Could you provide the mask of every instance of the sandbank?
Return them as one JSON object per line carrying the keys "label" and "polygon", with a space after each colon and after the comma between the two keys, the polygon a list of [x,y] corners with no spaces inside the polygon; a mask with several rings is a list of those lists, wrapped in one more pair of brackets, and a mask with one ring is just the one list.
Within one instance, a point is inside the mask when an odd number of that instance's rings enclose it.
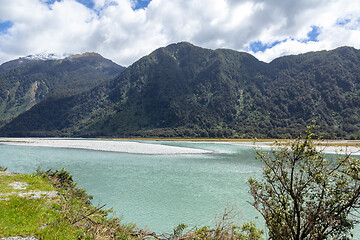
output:
{"label": "sandbank", "polygon": [[[213,152],[209,150],[183,147],[171,146],[153,143],[147,143],[145,138],[143,143],[129,139],[125,140],[97,139],[77,139],[55,138],[0,138],[0,144],[27,146],[49,147],[82,149],[128,153],[139,154],[163,155],[176,154],[208,154]],[[345,154],[360,155],[360,141],[344,140],[326,140],[321,142],[315,141],[318,150],[325,153],[340,154]],[[201,139],[200,142],[205,142],[236,145],[241,146],[269,149],[274,146],[274,140],[261,140],[256,142],[249,140],[223,140],[206,141],[205,139]],[[193,139],[187,142],[199,142]],[[288,140],[278,140],[281,142],[285,142]],[[166,139],[162,139],[161,141],[166,141]],[[180,141],[186,141],[184,138]],[[170,141],[177,141],[174,139]]]}
{"label": "sandbank", "polygon": [[[343,154],[360,155],[360,141],[352,140],[326,140],[322,141],[314,141],[316,146],[316,149],[324,153],[337,154]],[[262,140],[262,141],[255,142],[251,141],[232,141],[218,142],[218,143],[235,145],[251,147],[269,149],[273,147],[275,142],[274,140],[270,141],[266,141]],[[280,140],[280,142],[282,142],[287,143],[285,142],[289,140]]]}
{"label": "sandbank", "polygon": [[23,146],[51,147],[64,148],[69,148],[82,149],[102,151],[119,152],[125,153],[144,154],[159,155],[182,154],[207,154],[212,153],[212,151],[200,149],[173,146],[169,146],[157,144],[138,142],[131,141],[113,140],[80,139],[59,139],[29,138],[0,138],[0,144]]}

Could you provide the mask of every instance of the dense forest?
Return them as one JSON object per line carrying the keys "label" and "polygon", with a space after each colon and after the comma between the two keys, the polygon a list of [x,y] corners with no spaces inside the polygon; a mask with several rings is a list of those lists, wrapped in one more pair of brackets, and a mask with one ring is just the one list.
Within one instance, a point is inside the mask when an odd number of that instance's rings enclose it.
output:
{"label": "dense forest", "polygon": [[269,63],[261,62],[249,54],[226,49],[209,50],[184,42],[158,49],[134,63],[116,77],[102,82],[90,90],[60,97],[48,97],[0,129],[0,136],[75,136],[96,137],[100,136],[115,137],[183,137],[212,138],[290,138],[297,137],[302,129],[314,120],[319,127],[318,131],[325,139],[360,139],[360,51],[350,47],[343,47],[330,51],[313,52],[294,56],[281,57]]}
{"label": "dense forest", "polygon": [[26,111],[49,96],[54,96],[61,97],[78,94],[82,92],[90,90],[103,81],[115,77],[126,68],[116,64],[109,60],[95,53],[87,53],[79,55],[74,55],[64,59],[54,60],[42,60],[25,58],[21,58],[5,63],[0,66],[0,127],[20,114]]}

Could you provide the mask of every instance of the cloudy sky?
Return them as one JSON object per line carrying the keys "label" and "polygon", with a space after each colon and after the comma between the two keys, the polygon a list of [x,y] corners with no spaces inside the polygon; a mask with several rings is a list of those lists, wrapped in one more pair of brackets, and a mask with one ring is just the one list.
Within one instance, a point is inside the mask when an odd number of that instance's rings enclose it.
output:
{"label": "cloudy sky", "polygon": [[318,50],[327,50],[346,45],[360,49],[360,1],[356,0],[0,0],[0,63],[23,56],[38,53],[72,54],[87,52],[97,52],[119,64],[127,66],[143,56],[148,54],[157,48],[176,42],[187,41],[199,46],[212,49],[225,48],[249,52],[261,60],[268,62],[280,56]]}

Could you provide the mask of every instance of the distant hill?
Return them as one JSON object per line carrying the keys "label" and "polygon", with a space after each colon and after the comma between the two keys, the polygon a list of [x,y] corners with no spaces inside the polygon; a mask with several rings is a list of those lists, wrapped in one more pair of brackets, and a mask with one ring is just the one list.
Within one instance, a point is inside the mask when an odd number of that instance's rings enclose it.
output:
{"label": "distant hill", "polygon": [[28,110],[36,104],[40,102],[50,95],[60,97],[72,95],[87,91],[104,81],[116,76],[126,68],[118,65],[96,53],[87,53],[80,55],[75,55],[62,59],[56,59],[56,55],[34,55],[10,61],[0,66],[0,127],[20,114]]}
{"label": "distant hill", "polygon": [[295,138],[313,119],[321,127],[317,130],[326,138],[343,138],[360,139],[360,51],[347,46],[330,51],[313,52],[294,56],[283,57],[268,63],[261,62],[249,54],[225,49],[211,50],[197,47],[189,43],[178,43],[159,49],[135,62],[117,77],[112,80],[104,82],[91,90],[83,93],[62,98],[49,98],[18,117],[1,129],[0,134],[10,136],[102,136],[123,137],[130,136],[153,137],[189,137],[218,138],[222,137],[251,138]]}
{"label": "distant hill", "polygon": [[65,56],[61,56],[54,54],[36,54],[34,55],[29,55],[25,57],[21,57],[17,59],[6,62],[0,65],[0,73],[2,73],[29,63],[31,62],[38,61],[58,60],[65,58]]}

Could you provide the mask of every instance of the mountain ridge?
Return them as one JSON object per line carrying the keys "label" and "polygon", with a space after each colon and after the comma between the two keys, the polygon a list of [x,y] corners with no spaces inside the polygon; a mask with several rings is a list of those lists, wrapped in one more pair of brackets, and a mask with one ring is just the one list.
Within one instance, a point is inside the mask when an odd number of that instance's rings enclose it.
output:
{"label": "mountain ridge", "polygon": [[125,68],[114,63],[110,60],[104,58],[100,55],[93,55],[86,54],[71,58],[69,57],[63,59],[53,60],[49,59],[43,60],[32,58],[31,59],[21,58],[0,65],[5,69],[0,75],[0,126],[8,122],[21,113],[26,111],[49,96],[52,95],[58,97],[77,94],[91,89],[103,81],[116,76]]}
{"label": "mountain ridge", "polygon": [[189,43],[183,42],[158,49],[136,61],[114,79],[107,81],[84,93],[60,99],[50,99],[35,106],[1,129],[0,134],[9,136],[13,135],[40,136],[98,136],[121,137],[133,136],[148,137],[181,137],[274,138],[286,138],[297,137],[303,128],[315,120],[319,126],[319,132],[326,138],[360,138],[359,128],[360,110],[360,51],[354,48],[344,47],[329,51],[316,52],[279,58],[269,63],[261,62],[251,55],[228,49],[211,50],[195,46]]}

